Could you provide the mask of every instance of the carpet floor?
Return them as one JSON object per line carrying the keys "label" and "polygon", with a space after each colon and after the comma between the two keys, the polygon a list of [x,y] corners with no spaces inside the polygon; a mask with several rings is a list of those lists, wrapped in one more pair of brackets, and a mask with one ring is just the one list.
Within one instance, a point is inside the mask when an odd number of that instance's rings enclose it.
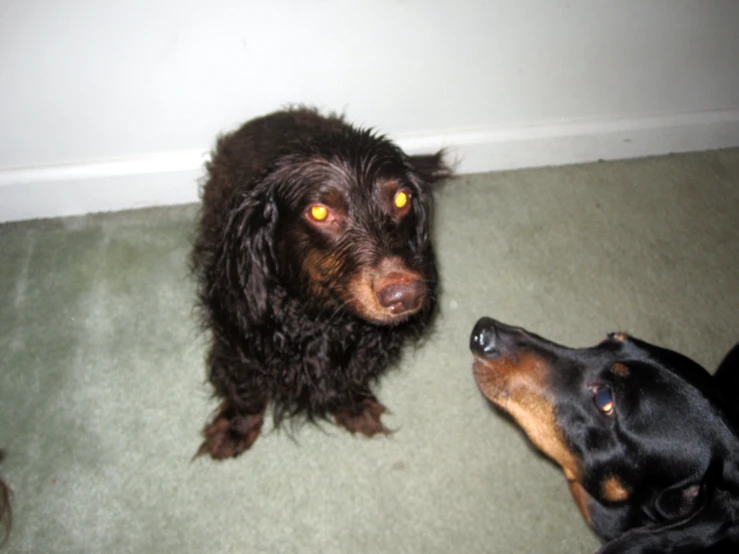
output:
{"label": "carpet floor", "polygon": [[199,432],[215,404],[204,381],[204,337],[198,332],[193,309],[194,287],[185,268],[197,206],[191,205],[5,224],[0,227],[0,442],[8,455],[1,472],[14,490],[15,522],[8,553],[410,553],[591,553],[599,544],[579,515],[560,470],[535,452],[523,435],[483,399],[472,380],[468,337],[476,318],[486,314],[573,346],[593,345],[610,330],[622,330],[688,354],[711,371],[739,337],[739,149],[653,158],[463,176],[454,179],[438,194],[435,233],[442,278],[441,314],[429,339],[420,347],[406,352],[400,364],[382,380],[377,395],[392,412],[384,421],[397,431],[390,437],[356,438],[330,425],[304,427],[293,435],[268,430],[243,457],[221,463],[191,458],[199,444]]}

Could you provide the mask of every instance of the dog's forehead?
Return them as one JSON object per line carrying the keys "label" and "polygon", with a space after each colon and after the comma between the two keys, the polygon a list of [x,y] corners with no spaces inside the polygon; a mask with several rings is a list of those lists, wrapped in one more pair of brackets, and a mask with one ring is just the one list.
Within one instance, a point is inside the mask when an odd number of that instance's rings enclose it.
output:
{"label": "dog's forehead", "polygon": [[685,355],[670,349],[658,346],[636,338],[630,338],[622,344],[623,348],[619,356],[634,360],[638,363],[648,365],[674,374],[683,379],[691,381],[693,376],[708,376],[709,374],[700,364]]}
{"label": "dog's forehead", "polygon": [[699,397],[712,396],[715,386],[709,372],[694,360],[678,352],[649,343],[633,337],[625,337],[623,341],[610,338],[593,348],[606,355],[607,362],[601,362],[601,370],[610,372],[614,377],[632,388],[654,387],[661,391],[677,387],[686,395]]}
{"label": "dog's forehead", "polygon": [[330,205],[345,204],[366,203],[394,193],[401,188],[409,188],[415,191],[415,187],[402,166],[395,167],[387,166],[370,168],[366,167],[360,167],[345,160],[331,162],[324,160],[315,160],[311,171],[305,173],[299,183],[290,192],[301,203],[321,201]]}

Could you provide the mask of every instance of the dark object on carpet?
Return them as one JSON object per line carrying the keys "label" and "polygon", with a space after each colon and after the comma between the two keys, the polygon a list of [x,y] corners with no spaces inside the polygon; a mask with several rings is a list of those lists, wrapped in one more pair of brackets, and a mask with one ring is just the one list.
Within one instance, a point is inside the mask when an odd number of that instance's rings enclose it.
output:
{"label": "dark object on carpet", "polygon": [[607,543],[598,553],[692,552],[735,553],[739,545],[739,423],[734,396],[739,384],[739,344],[725,357],[713,377],[701,366],[681,354],[651,345],[621,333],[612,333],[597,346],[581,349],[566,348],[519,328],[511,327],[489,318],[480,318],[473,330],[469,343],[475,359],[472,370],[483,394],[515,419],[535,445],[562,467],[580,511],[598,536]]}
{"label": "dark object on carpet", "polygon": [[[0,534],[0,546],[2,546],[8,539],[12,525],[12,513],[11,498],[12,492],[8,485],[0,477],[0,525],[2,528],[2,534]],[[0,463],[4,458],[4,451],[0,449]]]}
{"label": "dark object on carpet", "polygon": [[203,205],[192,258],[205,327],[213,332],[207,363],[208,377],[222,403],[204,430],[205,439],[198,452],[220,459],[239,455],[251,446],[260,433],[267,405],[273,405],[275,424],[300,413],[310,420],[332,416],[339,425],[368,436],[387,431],[380,420],[384,409],[369,387],[397,357],[403,345],[422,336],[435,310],[437,275],[430,235],[433,184],[451,175],[440,153],[412,158],[387,139],[369,130],[357,129],[335,115],[324,117],[312,109],[294,108],[252,120],[233,133],[219,138],[202,193]]}

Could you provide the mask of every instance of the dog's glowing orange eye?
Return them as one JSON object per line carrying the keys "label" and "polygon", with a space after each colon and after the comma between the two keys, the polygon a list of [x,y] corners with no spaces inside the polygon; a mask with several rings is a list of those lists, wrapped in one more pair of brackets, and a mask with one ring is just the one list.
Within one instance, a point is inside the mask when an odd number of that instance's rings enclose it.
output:
{"label": "dog's glowing orange eye", "polygon": [[409,200],[409,196],[406,192],[400,191],[395,194],[393,202],[396,208],[400,209],[404,208],[407,204]]}
{"label": "dog's glowing orange eye", "polygon": [[595,392],[594,401],[599,410],[604,414],[609,415],[613,413],[614,409],[614,402],[612,392],[609,387],[603,387]]}
{"label": "dog's glowing orange eye", "polygon": [[328,216],[328,210],[325,206],[321,205],[316,205],[311,207],[310,214],[313,219],[317,221],[324,221]]}

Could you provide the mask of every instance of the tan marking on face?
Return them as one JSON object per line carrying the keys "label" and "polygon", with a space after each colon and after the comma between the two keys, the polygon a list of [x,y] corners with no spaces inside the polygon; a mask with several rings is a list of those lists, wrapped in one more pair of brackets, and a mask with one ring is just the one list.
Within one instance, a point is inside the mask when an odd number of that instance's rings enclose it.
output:
{"label": "tan marking on face", "polygon": [[529,354],[523,354],[516,359],[502,356],[494,360],[477,357],[474,366],[474,375],[481,390],[486,397],[512,416],[535,446],[561,466],[568,480],[578,480],[581,472],[578,460],[568,449],[556,420],[555,412],[548,389],[546,364],[536,356]]}
{"label": "tan marking on face", "polygon": [[349,294],[345,299],[348,305],[350,305],[354,311],[366,318],[370,318],[374,315],[382,313],[382,307],[377,300],[374,290],[373,283],[373,277],[371,273],[367,271],[359,271],[350,281],[347,288]]}
{"label": "tan marking on face", "polygon": [[303,264],[303,269],[308,277],[311,294],[316,298],[329,298],[331,285],[336,282],[336,277],[340,270],[341,265],[340,260],[331,254],[325,255],[319,252],[312,251],[305,258]]}
{"label": "tan marking on face", "polygon": [[610,369],[611,372],[618,376],[625,378],[630,375],[630,371],[628,367],[622,363],[615,363]]}
{"label": "tan marking on face", "polygon": [[568,481],[569,488],[578,508],[588,525],[592,527],[592,518],[589,507],[592,500],[592,498],[578,481]]}
{"label": "tan marking on face", "polygon": [[624,333],[620,332],[612,334],[612,338],[615,340],[622,342],[626,341],[629,337]]}
{"label": "tan marking on face", "polygon": [[604,499],[613,502],[620,502],[628,499],[630,492],[629,488],[625,485],[621,479],[615,475],[609,474],[603,481],[601,485],[601,493]]}

